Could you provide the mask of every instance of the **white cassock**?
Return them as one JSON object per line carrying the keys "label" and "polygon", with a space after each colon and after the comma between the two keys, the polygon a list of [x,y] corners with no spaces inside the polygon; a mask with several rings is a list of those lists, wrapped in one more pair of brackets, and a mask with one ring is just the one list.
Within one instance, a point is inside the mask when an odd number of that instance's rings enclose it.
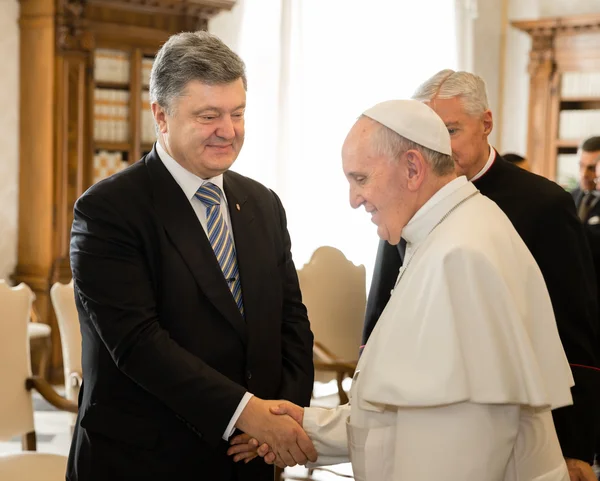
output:
{"label": "white cassock", "polygon": [[319,454],[319,466],[351,461],[356,481],[569,481],[550,411],[572,403],[570,388],[574,382],[557,331],[550,299],[541,273],[529,251],[500,207],[484,196],[463,176],[442,187],[413,217],[402,232],[408,246],[396,287],[372,334],[359,361],[352,386],[350,404],[334,409],[305,408],[304,426]]}

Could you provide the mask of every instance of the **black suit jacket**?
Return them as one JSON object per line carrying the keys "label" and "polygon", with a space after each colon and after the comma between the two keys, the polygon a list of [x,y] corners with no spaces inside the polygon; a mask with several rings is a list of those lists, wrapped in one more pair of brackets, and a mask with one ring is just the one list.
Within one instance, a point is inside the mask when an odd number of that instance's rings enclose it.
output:
{"label": "black suit jacket", "polygon": [[[497,156],[489,171],[474,183],[481,192],[497,203],[511,221],[536,260],[544,277],[551,299],[560,337],[572,369],[576,384],[572,391],[575,405],[553,411],[554,420],[564,456],[592,462],[594,453],[595,414],[597,410],[599,377],[597,367],[598,311],[595,276],[589,247],[569,194],[554,182],[519,168]],[[397,247],[380,242],[373,279],[368,298],[363,342],[365,343],[390,296],[401,264],[401,257]]]}
{"label": "black suit jacket", "polygon": [[226,454],[227,444],[221,437],[246,390],[265,399],[287,399],[304,406],[309,404],[313,381],[312,337],[292,258],[284,210],[277,196],[259,183],[232,172],[224,173],[224,188],[228,201],[243,292],[245,319],[240,314],[208,240],[186,196],[153,150],[132,167],[91,187],[76,203],[71,241],[71,263],[83,342],[83,388],[80,394],[80,408],[69,459],[67,479],[72,481],[109,480],[273,480],[273,469],[258,458],[247,465],[234,463]]}

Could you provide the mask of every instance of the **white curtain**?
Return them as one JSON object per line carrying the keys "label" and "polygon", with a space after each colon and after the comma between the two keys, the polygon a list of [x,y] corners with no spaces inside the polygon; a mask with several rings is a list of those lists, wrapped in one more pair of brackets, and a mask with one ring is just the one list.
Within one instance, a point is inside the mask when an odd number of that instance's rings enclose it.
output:
{"label": "white curtain", "polygon": [[[348,186],[342,172],[340,151],[346,134],[361,112],[377,102],[395,98],[408,98],[420,83],[439,70],[457,66],[457,44],[455,6],[454,0],[369,0],[248,0],[236,11],[239,22],[234,48],[246,62],[248,73],[248,99],[246,119],[246,144],[233,169],[271,187],[279,194],[286,208],[294,258],[298,268],[308,261],[313,251],[323,244],[339,248],[353,263],[366,265],[368,280],[374,263],[378,239],[375,227],[363,210],[353,211],[348,203]],[[228,23],[221,19],[211,25],[211,31],[219,36]]]}

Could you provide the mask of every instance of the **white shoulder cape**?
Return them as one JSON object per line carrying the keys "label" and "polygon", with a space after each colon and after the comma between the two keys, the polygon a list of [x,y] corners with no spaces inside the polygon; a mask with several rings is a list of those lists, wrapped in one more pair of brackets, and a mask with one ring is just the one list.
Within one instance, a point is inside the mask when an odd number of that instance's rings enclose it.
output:
{"label": "white shoulder cape", "polygon": [[[561,407],[572,403],[570,391],[573,380],[558,334],[549,295],[537,264],[505,215],[493,202],[481,195],[476,195],[458,208],[423,240],[393,294],[369,340],[358,366],[362,380],[355,400],[361,409],[380,412],[386,405],[399,407],[434,406],[461,402],[519,404],[545,409]],[[446,211],[475,190],[469,182],[451,196],[452,204],[444,207]]]}

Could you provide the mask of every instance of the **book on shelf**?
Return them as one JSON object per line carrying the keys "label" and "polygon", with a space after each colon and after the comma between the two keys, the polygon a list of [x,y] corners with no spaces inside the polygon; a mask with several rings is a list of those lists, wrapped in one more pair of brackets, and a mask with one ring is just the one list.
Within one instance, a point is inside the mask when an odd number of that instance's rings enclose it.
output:
{"label": "book on shelf", "polygon": [[600,72],[566,72],[562,74],[561,83],[561,96],[564,98],[592,98],[597,97],[600,101]]}
{"label": "book on shelf", "polygon": [[149,92],[143,90],[142,95],[141,127],[141,135],[142,143],[147,144],[153,143],[156,139],[156,135],[154,119],[150,107]]}
{"label": "book on shelf", "polygon": [[142,69],[141,73],[142,85],[144,87],[148,87],[149,85],[151,70],[153,65],[154,59],[147,57],[142,57]]}
{"label": "book on shelf", "polygon": [[559,139],[582,139],[600,134],[600,109],[590,109],[588,110],[563,110],[560,112],[559,125]]}
{"label": "book on shelf", "polygon": [[130,80],[130,65],[129,54],[123,51],[106,49],[96,49],[94,57],[94,80],[97,82],[110,82],[127,84]]}
{"label": "book on shelf", "polygon": [[98,141],[119,142],[126,142],[129,138],[129,91],[96,88],[94,92],[94,140]]}
{"label": "book on shelf", "polygon": [[104,150],[100,150],[94,155],[93,162],[93,184],[108,177],[124,169],[128,166],[128,162],[124,160],[122,152],[111,152]]}

